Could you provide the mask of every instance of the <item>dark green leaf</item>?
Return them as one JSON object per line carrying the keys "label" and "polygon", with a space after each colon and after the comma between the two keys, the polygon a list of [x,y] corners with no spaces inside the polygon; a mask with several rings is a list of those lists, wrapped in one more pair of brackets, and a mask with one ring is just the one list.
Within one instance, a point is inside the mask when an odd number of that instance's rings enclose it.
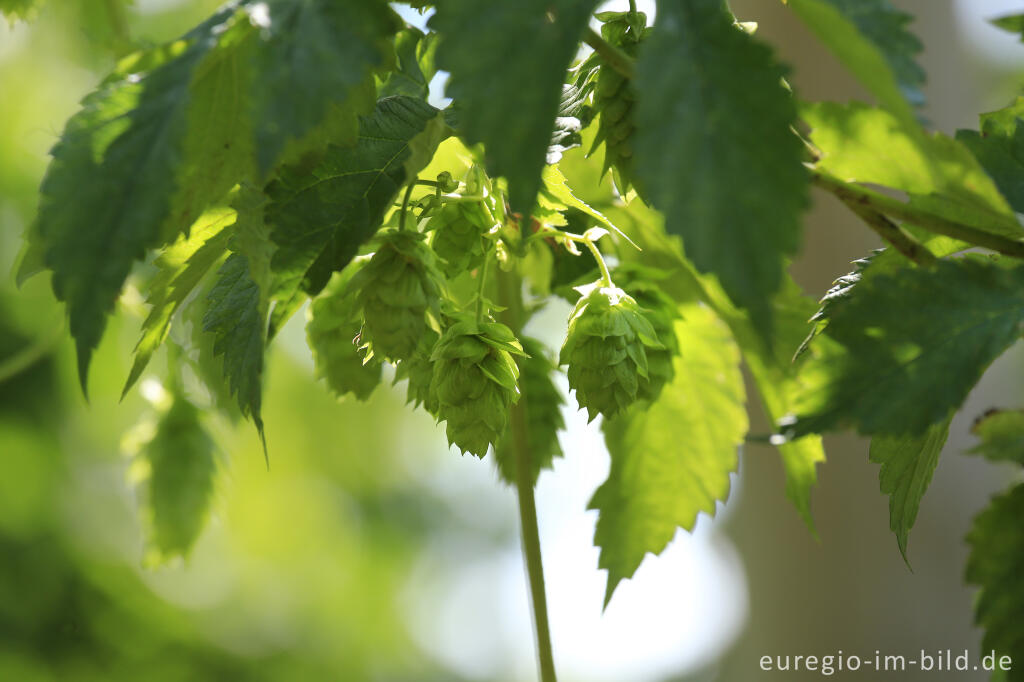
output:
{"label": "dark green leaf", "polygon": [[675,323],[681,352],[675,359],[675,377],[653,404],[636,404],[627,412],[604,423],[604,431],[612,462],[608,479],[598,488],[589,506],[599,512],[594,544],[601,548],[599,566],[608,570],[606,605],[620,580],[631,577],[647,553],[659,554],[680,528],[692,529],[700,512],[713,515],[718,501],[724,501],[730,489],[730,474],[736,470],[739,449],[747,429],[743,381],[739,366],[739,352],[728,331],[706,306],[691,305],[681,308],[683,319]]}
{"label": "dark green leaf", "polygon": [[249,5],[246,9],[252,22],[259,28],[260,42],[252,56],[252,68],[258,79],[252,92],[252,112],[260,171],[264,173],[276,163],[287,141],[302,137],[328,118],[333,105],[365,114],[373,107],[371,91],[361,87],[372,80],[372,71],[384,63],[389,39],[401,26],[400,21],[383,0],[268,0]]}
{"label": "dark green leaf", "polygon": [[260,285],[250,277],[249,260],[244,254],[235,252],[230,255],[218,272],[216,282],[208,297],[208,308],[203,318],[203,330],[215,334],[214,353],[223,356],[223,373],[244,415],[251,417],[263,439],[263,424],[261,414],[262,382],[266,325]]}
{"label": "dark green leaf", "polygon": [[993,261],[973,256],[954,261],[941,261],[932,269],[908,268],[862,281],[845,303],[833,312],[827,328],[810,346],[814,357],[804,366],[801,377],[804,389],[796,408],[798,417],[789,432],[796,434],[820,433],[846,424],[865,434],[919,435],[960,405],[987,366],[1019,337],[1024,314],[1024,267],[1005,268]]}
{"label": "dark green leaf", "polygon": [[771,50],[735,26],[722,0],[662,0],[658,6],[658,19],[651,36],[641,47],[635,78],[639,101],[635,109],[635,174],[643,192],[666,217],[666,230],[682,236],[687,255],[701,271],[716,274],[730,298],[749,311],[757,328],[770,337],[771,297],[781,284],[784,256],[796,252],[800,233],[799,216],[807,201],[807,175],[801,164],[802,146],[790,130],[796,119],[795,105],[781,83],[784,71],[775,60]]}
{"label": "dark green leaf", "polygon": [[409,181],[427,163],[448,130],[438,110],[418,99],[402,96],[380,99],[373,114],[361,120],[360,138],[354,147],[331,146],[320,163],[311,172],[301,166],[284,167],[266,190],[270,200],[266,210],[266,220],[272,227],[271,238],[278,247],[271,262],[273,277],[272,295],[277,302],[271,320],[272,336],[308,295],[314,295],[323,289],[333,272],[342,270],[357,252],[359,247],[376,232],[402,185]]}
{"label": "dark green leaf", "polygon": [[920,88],[924,81],[924,73],[914,58],[922,48],[920,41],[906,29],[912,17],[894,8],[888,0],[784,0],[832,52],[877,99],[880,105],[892,112],[906,124],[916,127],[917,121],[910,103],[919,104],[924,103]]}
{"label": "dark green leaf", "polygon": [[[230,13],[220,13],[186,35],[183,42],[134,57],[83,102],[83,109],[72,117],[52,152],[53,158],[43,182],[38,219],[29,241],[44,252],[44,264],[54,271],[53,284],[57,297],[67,303],[71,330],[77,344],[80,376],[84,388],[90,358],[102,335],[106,319],[133,264],[152,248],[171,241],[200,215],[207,204],[232,186],[240,161],[220,146],[208,150],[208,142],[225,128],[224,119],[232,113],[214,108],[221,94],[221,76],[230,70],[230,57],[217,47],[218,38],[231,18]],[[125,73],[132,65],[151,69],[138,74]]]}
{"label": "dark green leaf", "polygon": [[1014,103],[1005,109],[981,116],[981,131],[957,130],[956,139],[964,144],[974,155],[1016,212],[1024,212],[1024,126],[1019,125],[1024,113],[1024,97],[1019,97]]}
{"label": "dark green leaf", "polygon": [[980,454],[993,461],[1012,461],[1024,465],[1024,411],[1016,410],[993,410],[979,417],[972,427],[972,432],[981,439],[980,443],[971,450],[971,454]]}
{"label": "dark green leaf", "polygon": [[217,468],[214,442],[201,423],[199,410],[181,395],[175,395],[172,405],[159,421],[154,437],[142,449],[138,457],[147,465],[146,498],[152,545],[159,561],[175,556],[187,556],[205,524],[214,492],[214,480]]}
{"label": "dark green leaf", "polygon": [[948,437],[951,416],[928,427],[924,434],[913,436],[875,436],[871,442],[869,457],[871,461],[881,465],[879,477],[881,492],[889,496],[890,528],[896,536],[901,555],[907,560],[907,542],[910,530],[915,522],[920,503],[930,482],[941,451]]}
{"label": "dark green leaf", "polygon": [[[984,652],[995,651],[998,656],[1009,655],[1015,662],[1024,660],[1024,587],[1020,578],[1024,573],[1024,524],[1020,523],[1024,515],[1024,485],[1018,485],[1008,493],[994,498],[989,507],[976,517],[973,527],[967,537],[971,550],[966,569],[966,582],[982,587],[975,603],[975,620],[986,630],[982,644]],[[1006,678],[1010,682],[1024,681],[1024,669],[1016,664]]]}
{"label": "dark green leaf", "polygon": [[394,95],[404,95],[426,100],[429,94],[429,85],[436,72],[434,57],[438,42],[436,33],[425,34],[415,27],[407,27],[397,33],[394,40],[397,60],[397,69],[389,73],[379,86],[377,92],[379,98]]}
{"label": "dark green leaf", "polygon": [[489,175],[504,175],[509,180],[509,201],[512,209],[525,215],[530,213],[537,193],[559,106],[564,78],[596,0],[448,0],[440,4],[429,25],[443,36],[437,55],[438,66],[451,74],[446,93],[460,104],[462,131],[469,143],[484,143]]}

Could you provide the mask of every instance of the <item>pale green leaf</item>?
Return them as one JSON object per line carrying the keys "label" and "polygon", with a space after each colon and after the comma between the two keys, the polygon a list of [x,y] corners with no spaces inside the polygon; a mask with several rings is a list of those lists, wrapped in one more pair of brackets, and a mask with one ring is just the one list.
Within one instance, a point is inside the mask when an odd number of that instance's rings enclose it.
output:
{"label": "pale green leaf", "polygon": [[993,461],[1010,461],[1024,464],[1024,410],[993,410],[979,417],[972,427],[972,432],[981,439],[980,443],[969,451],[973,454],[979,454]]}
{"label": "pale green leaf", "polygon": [[930,426],[921,435],[888,436],[880,435],[872,438],[869,455],[871,461],[881,465],[879,476],[881,492],[889,496],[890,528],[896,536],[901,555],[907,560],[907,544],[909,533],[915,522],[921,501],[932,478],[941,451],[948,437],[951,416]]}
{"label": "pale green leaf", "polygon": [[659,554],[680,528],[692,530],[700,511],[713,516],[717,502],[726,500],[730,487],[730,474],[736,470],[739,447],[748,429],[743,382],[739,367],[740,354],[726,327],[705,306],[689,305],[681,308],[682,320],[675,322],[681,353],[675,359],[675,377],[653,404],[638,404],[619,417],[606,421],[603,427],[612,462],[608,479],[598,488],[589,506],[599,512],[594,544],[601,548],[599,566],[608,570],[606,605],[619,581],[632,576],[647,553]]}
{"label": "pale green leaf", "polygon": [[880,104],[891,112],[906,126],[917,127],[918,123],[911,103],[920,104],[923,100],[920,88],[924,80],[924,73],[915,61],[915,56],[921,49],[921,42],[905,28],[912,18],[893,7],[888,0],[784,0],[825,45],[868,90]]}

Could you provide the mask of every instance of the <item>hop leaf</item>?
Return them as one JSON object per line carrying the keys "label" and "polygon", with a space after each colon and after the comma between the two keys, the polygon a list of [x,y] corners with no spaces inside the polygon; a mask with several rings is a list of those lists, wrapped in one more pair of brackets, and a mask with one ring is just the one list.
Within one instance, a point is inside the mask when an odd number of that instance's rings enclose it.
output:
{"label": "hop leaf", "polygon": [[443,333],[432,354],[433,370],[431,390],[437,401],[438,419],[447,421],[446,431],[450,444],[455,444],[463,451],[483,458],[490,444],[496,443],[507,427],[509,407],[519,399],[518,387],[519,371],[512,355],[525,355],[519,341],[507,326],[494,322],[478,323],[470,318],[455,323]]}
{"label": "hop leaf", "polygon": [[427,315],[439,309],[441,276],[433,252],[423,243],[424,235],[415,231],[391,230],[382,233],[380,246],[367,265],[354,276],[349,285],[356,294],[356,299],[364,319],[362,338],[374,355],[395,361],[407,359],[414,353],[422,337],[428,329]]}
{"label": "hop leaf", "polygon": [[348,283],[361,266],[355,262],[341,274],[335,276],[322,294],[315,299],[309,309],[306,331],[309,344],[313,352],[318,376],[325,379],[328,386],[340,397],[350,393],[360,400],[366,400],[381,380],[381,364],[373,359],[365,363],[354,340],[359,334],[361,323],[355,299],[348,288]]}
{"label": "hop leaf", "polygon": [[586,409],[591,420],[599,413],[609,418],[627,408],[638,398],[641,380],[650,380],[648,349],[664,350],[654,329],[634,299],[617,287],[602,287],[597,283],[578,288],[582,295],[569,319],[568,334],[560,352],[559,364],[568,365],[569,388],[575,389],[578,406]]}

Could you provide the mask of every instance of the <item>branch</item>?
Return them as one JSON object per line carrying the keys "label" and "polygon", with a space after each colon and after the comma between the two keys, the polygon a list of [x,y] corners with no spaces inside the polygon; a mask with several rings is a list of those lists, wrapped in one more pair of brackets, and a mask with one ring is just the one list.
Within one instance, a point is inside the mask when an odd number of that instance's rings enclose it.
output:
{"label": "branch", "polygon": [[933,265],[938,259],[921,243],[884,215],[857,202],[850,202],[843,200],[844,204],[882,238],[886,242],[911,261],[921,266],[926,267]]}
{"label": "branch", "polygon": [[1001,254],[1024,260],[1024,242],[1001,236],[933,214],[859,185],[845,182],[823,173],[812,170],[812,180],[814,184],[830,192],[849,206],[860,206],[897,220],[907,222],[926,230],[995,251]]}
{"label": "branch", "polygon": [[627,78],[632,79],[634,71],[634,60],[623,51],[607,42],[592,28],[587,28],[583,41],[588,45],[606,61],[608,65]]}

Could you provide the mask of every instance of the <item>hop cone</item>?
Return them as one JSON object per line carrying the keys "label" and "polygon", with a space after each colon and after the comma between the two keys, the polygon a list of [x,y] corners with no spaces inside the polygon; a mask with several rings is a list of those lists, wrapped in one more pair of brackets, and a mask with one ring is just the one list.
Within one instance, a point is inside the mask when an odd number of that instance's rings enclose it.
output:
{"label": "hop cone", "polygon": [[608,418],[627,408],[638,398],[641,380],[649,380],[648,351],[663,349],[652,326],[636,302],[621,289],[594,284],[579,288],[582,295],[569,319],[568,333],[560,353],[559,363],[568,365],[569,387],[575,390],[578,404],[587,410],[591,420],[599,413]]}
{"label": "hop cone", "polygon": [[629,293],[641,308],[641,312],[650,323],[663,347],[659,349],[651,348],[647,349],[648,377],[640,380],[637,398],[653,401],[657,398],[665,384],[671,381],[674,376],[674,357],[679,354],[678,341],[674,327],[675,321],[680,317],[676,303],[663,291],[656,280],[666,275],[662,271],[630,265],[625,265],[615,270],[614,280]]}
{"label": "hop cone", "polygon": [[437,268],[435,255],[423,241],[423,234],[410,230],[390,230],[382,233],[380,246],[371,259],[350,281],[351,290],[356,292],[356,300],[363,316],[362,341],[368,345],[374,356],[394,361],[404,360],[414,353],[422,337],[429,329],[427,315],[436,313],[439,306],[441,275]]}
{"label": "hop cone", "polygon": [[[520,370],[519,383],[525,404],[525,414],[531,459],[533,483],[535,483],[542,469],[552,467],[553,459],[563,455],[557,435],[565,426],[560,409],[564,402],[562,395],[551,378],[555,368],[542,343],[533,338],[523,338],[522,345],[529,357],[520,357],[517,363]],[[516,480],[516,465],[511,434],[506,432],[496,446],[495,451],[499,473],[505,481],[514,484]]]}
{"label": "hop cone", "polygon": [[478,323],[470,318],[455,323],[444,332],[434,349],[431,359],[434,363],[431,390],[437,401],[437,418],[447,421],[446,431],[448,440],[462,450],[483,458],[490,444],[494,444],[506,429],[510,407],[520,396],[516,385],[520,374],[512,355],[524,355],[521,345],[508,327],[497,323]]}
{"label": "hop cone", "polygon": [[354,263],[340,275],[335,275],[327,287],[312,303],[308,310],[306,330],[308,341],[313,353],[318,376],[324,378],[330,387],[339,397],[350,394],[361,400],[366,400],[380,381],[381,367],[379,361],[371,360],[366,363],[355,342],[360,330],[361,323],[355,299],[347,285],[354,273],[359,269],[360,264]]}
{"label": "hop cone", "polygon": [[431,244],[434,251],[442,260],[441,268],[449,278],[472,269],[480,264],[486,251],[482,237],[491,227],[488,216],[478,202],[447,202],[431,218],[426,229],[435,232]]}
{"label": "hop cone", "polygon": [[[619,188],[624,194],[632,184],[632,138],[635,127],[633,121],[633,110],[635,95],[630,81],[616,70],[605,64],[603,59],[595,53],[588,64],[591,74],[596,67],[596,74],[593,104],[595,110],[599,115],[598,130],[594,145],[604,141],[606,150],[605,169],[614,168],[618,174]],[[641,36],[633,29],[628,12],[604,12],[596,15],[603,22],[601,32],[604,39],[630,56],[635,57],[640,43],[651,29],[644,28]],[[646,26],[646,15],[638,12],[638,23]]]}

